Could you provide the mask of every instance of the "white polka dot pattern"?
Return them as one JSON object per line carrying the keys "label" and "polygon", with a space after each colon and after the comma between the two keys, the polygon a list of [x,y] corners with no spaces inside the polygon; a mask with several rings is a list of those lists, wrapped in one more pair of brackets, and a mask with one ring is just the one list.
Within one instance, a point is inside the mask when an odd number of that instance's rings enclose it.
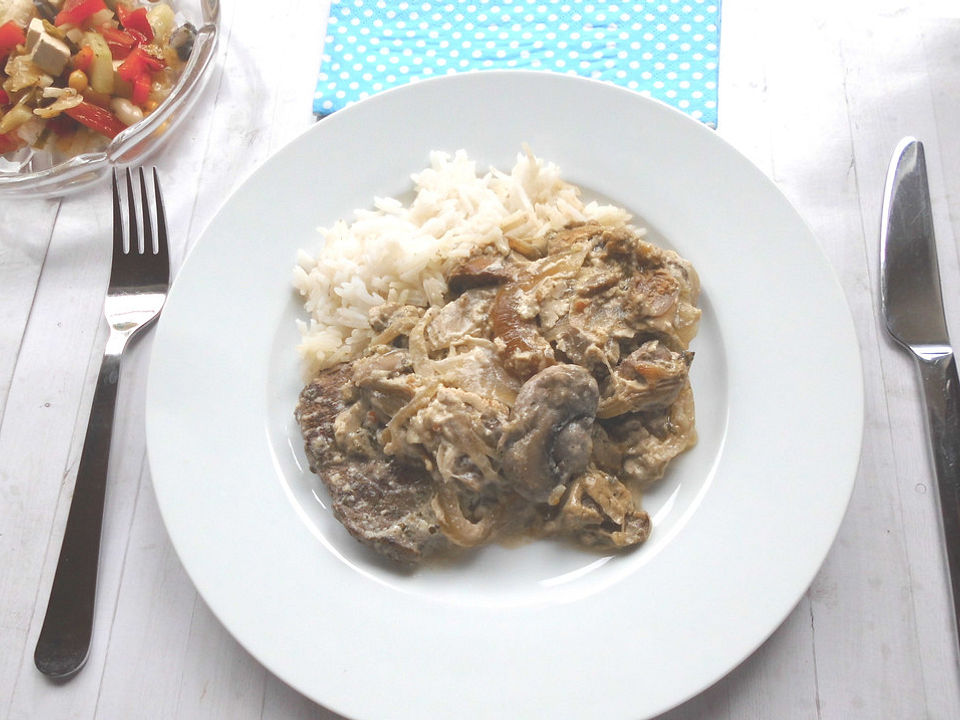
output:
{"label": "white polka dot pattern", "polygon": [[491,69],[528,69],[573,74],[607,81],[664,101],[713,127],[717,116],[717,68],[721,0],[669,0],[615,3],[584,0],[452,0],[447,2],[379,0],[332,0],[322,61],[313,105],[315,114],[326,115],[384,89],[444,74]]}

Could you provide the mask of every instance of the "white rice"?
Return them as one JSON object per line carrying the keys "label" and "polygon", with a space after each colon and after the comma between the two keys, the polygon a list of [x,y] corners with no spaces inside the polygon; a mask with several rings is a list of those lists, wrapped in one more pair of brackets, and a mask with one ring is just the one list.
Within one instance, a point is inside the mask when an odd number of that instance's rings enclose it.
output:
{"label": "white rice", "polygon": [[531,241],[574,222],[595,221],[611,226],[627,224],[631,216],[623,209],[581,200],[579,188],[562,180],[557,165],[538,159],[528,151],[520,153],[509,174],[493,169],[479,176],[475,164],[462,149],[453,155],[437,151],[430,153],[430,167],[412,175],[416,195],[409,207],[392,198],[374,198],[374,210],[355,209],[353,223],[339,220],[332,227],[319,229],[323,239],[322,249],[315,255],[299,250],[292,282],[303,298],[309,321],[297,321],[302,337],[298,349],[310,373],[359,356],[373,336],[367,317],[370,309],[387,301],[424,307],[444,305],[445,271],[480,247],[493,244],[500,253],[508,253],[506,235]]}

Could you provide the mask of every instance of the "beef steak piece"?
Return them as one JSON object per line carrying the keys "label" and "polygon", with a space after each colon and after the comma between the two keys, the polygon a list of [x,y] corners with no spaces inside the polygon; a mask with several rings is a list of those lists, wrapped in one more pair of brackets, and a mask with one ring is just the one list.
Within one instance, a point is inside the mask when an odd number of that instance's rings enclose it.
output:
{"label": "beef steak piece", "polygon": [[[416,563],[424,557],[449,550],[451,544],[441,531],[432,504],[436,491],[435,482],[425,469],[384,454],[380,443],[373,438],[366,442],[337,443],[335,422],[339,414],[350,405],[344,396],[344,389],[350,387],[353,363],[342,363],[319,373],[301,392],[295,415],[301,429],[311,470],[319,476],[330,494],[334,515],[354,537],[383,555],[405,564]],[[361,423],[350,429],[353,436],[365,432]]]}

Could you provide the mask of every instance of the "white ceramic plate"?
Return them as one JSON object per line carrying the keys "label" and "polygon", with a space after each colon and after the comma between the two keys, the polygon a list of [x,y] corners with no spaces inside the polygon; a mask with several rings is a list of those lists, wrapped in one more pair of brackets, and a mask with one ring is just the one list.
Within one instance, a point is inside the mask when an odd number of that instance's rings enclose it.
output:
{"label": "white ceramic plate", "polygon": [[[147,433],[154,486],[171,539],[204,600],[239,642],[276,675],[319,703],[352,718],[650,717],[704,690],[750,654],[786,617],[814,577],[836,535],[853,486],[862,427],[862,380],[855,334],[841,289],[809,230],[774,185],[714,132],[660,103],[602,84],[565,76],[516,72],[461,75],[413,85],[372,98],[324,120],[268,160],[229,199],[197,244],[175,282],[157,332],[147,396]],[[465,149],[482,166],[510,167],[523,144],[560,165],[566,177],[593,194],[627,207],[664,241],[692,260],[702,278],[704,315],[692,372],[700,441],[643,500],[656,525],[651,540],[635,552],[609,558],[544,541],[513,549],[486,548],[455,564],[404,574],[377,560],[347,535],[324,507],[325,495],[305,464],[293,412],[302,377],[294,348],[299,305],[289,283],[297,247],[318,248],[316,229],[371,203],[375,195],[401,195],[410,189],[409,174],[427,165],[429,151]]]}

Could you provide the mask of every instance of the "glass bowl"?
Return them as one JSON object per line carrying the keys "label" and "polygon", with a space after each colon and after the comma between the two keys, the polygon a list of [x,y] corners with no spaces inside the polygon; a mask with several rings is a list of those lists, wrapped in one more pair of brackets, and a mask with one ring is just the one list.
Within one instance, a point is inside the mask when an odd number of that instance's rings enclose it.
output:
{"label": "glass bowl", "polygon": [[96,181],[114,166],[140,163],[159,146],[189,112],[209,75],[219,35],[219,0],[172,0],[171,5],[179,16],[195,25],[197,32],[192,52],[170,94],[150,115],[121,132],[101,150],[85,153],[54,163],[47,152],[26,148],[14,153],[12,159],[0,158],[0,197],[12,195],[38,197],[65,195]]}

